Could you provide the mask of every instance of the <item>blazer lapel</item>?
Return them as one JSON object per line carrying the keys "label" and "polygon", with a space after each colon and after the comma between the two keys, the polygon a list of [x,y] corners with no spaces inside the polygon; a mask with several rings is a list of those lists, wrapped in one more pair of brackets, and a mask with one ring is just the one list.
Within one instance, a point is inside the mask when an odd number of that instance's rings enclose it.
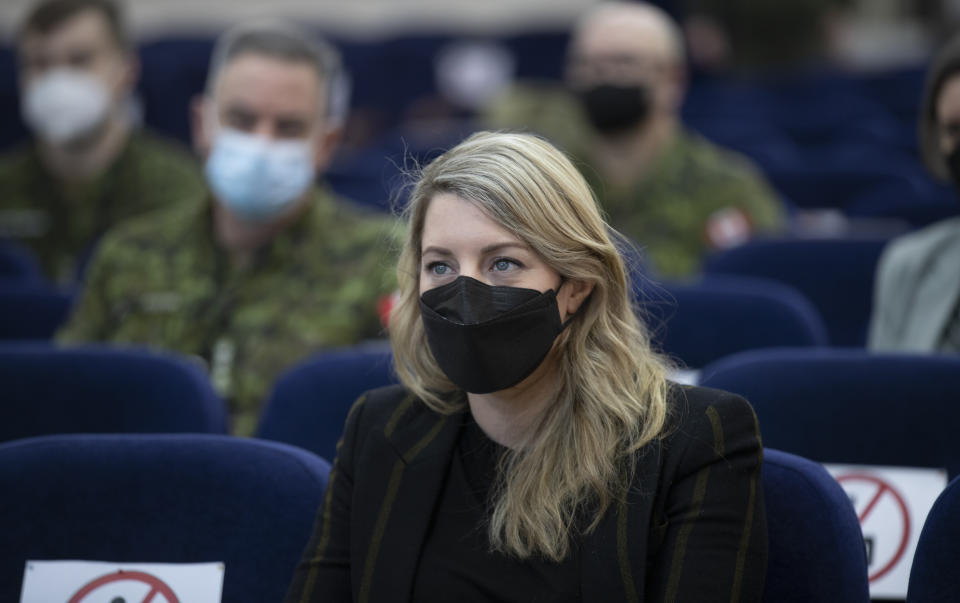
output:
{"label": "blazer lapel", "polygon": [[581,601],[640,603],[644,601],[643,586],[646,580],[646,560],[648,553],[648,539],[652,522],[653,502],[660,473],[660,451],[658,445],[652,444],[639,456],[631,489],[624,502],[615,499],[594,532],[583,539],[580,547]]}
{"label": "blazer lapel", "polygon": [[913,350],[936,350],[940,338],[960,295],[960,246],[956,251],[937,258],[930,275],[924,279],[914,298],[912,305],[914,312],[906,330],[907,348]]}
{"label": "blazer lapel", "polygon": [[464,417],[463,412],[445,417],[421,408],[408,410],[411,419],[398,421],[395,430],[389,423],[381,436],[385,438],[384,446],[392,452],[389,467],[385,467],[388,480],[374,530],[374,537],[366,556],[358,599],[360,603],[409,601],[419,559],[419,554],[427,533]]}

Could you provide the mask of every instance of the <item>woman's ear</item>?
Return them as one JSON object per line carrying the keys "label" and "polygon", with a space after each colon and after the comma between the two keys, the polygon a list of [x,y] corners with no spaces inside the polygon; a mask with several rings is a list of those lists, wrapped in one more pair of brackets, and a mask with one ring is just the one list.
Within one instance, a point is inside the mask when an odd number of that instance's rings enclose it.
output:
{"label": "woman's ear", "polygon": [[592,292],[594,288],[594,283],[585,280],[573,279],[568,279],[561,286],[558,292],[557,299],[561,317],[564,322],[569,319],[576,313]]}

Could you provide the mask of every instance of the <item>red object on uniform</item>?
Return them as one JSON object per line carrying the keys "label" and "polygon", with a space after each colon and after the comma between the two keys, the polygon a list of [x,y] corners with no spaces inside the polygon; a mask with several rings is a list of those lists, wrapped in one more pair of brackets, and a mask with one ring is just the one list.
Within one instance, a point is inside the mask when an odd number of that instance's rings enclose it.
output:
{"label": "red object on uniform", "polygon": [[385,328],[389,326],[389,318],[392,310],[399,298],[399,291],[395,291],[389,295],[386,295],[380,298],[377,303],[377,312],[381,323]]}
{"label": "red object on uniform", "polygon": [[716,250],[734,247],[746,242],[753,236],[754,228],[749,215],[741,209],[733,207],[729,207],[717,211],[710,215],[705,225],[705,237],[709,247]]}

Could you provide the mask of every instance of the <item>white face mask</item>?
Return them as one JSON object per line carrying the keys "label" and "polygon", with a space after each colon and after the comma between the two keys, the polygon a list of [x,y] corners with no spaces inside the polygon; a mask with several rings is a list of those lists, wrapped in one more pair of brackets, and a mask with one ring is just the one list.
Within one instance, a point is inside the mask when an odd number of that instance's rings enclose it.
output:
{"label": "white face mask", "polygon": [[64,144],[90,132],[107,119],[110,102],[110,95],[106,85],[94,76],[79,70],[61,67],[53,69],[34,80],[28,87],[22,99],[21,109],[24,120],[37,136],[51,144]]}
{"label": "white face mask", "polygon": [[308,140],[286,140],[276,141],[227,128],[218,131],[214,136],[212,149],[205,165],[205,172],[208,183],[217,199],[237,216],[249,221],[264,221],[280,215],[304,195],[315,179],[313,144]]}

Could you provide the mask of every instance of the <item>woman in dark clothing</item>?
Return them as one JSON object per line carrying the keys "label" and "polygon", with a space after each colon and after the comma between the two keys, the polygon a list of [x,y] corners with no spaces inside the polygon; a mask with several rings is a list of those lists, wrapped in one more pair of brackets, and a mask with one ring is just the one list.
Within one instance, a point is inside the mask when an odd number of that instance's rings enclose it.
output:
{"label": "woman in dark clothing", "polygon": [[525,134],[478,133],[434,161],[422,173],[408,208],[408,237],[399,261],[399,300],[391,316],[390,329],[396,367],[403,385],[367,392],[351,410],[313,536],[295,576],[287,601],[657,601],[760,601],[766,565],[766,524],[759,480],[762,450],[754,415],[745,400],[724,392],[678,386],[667,382],[665,362],[654,353],[630,303],[628,272],[586,183],[566,157],[541,139]]}

